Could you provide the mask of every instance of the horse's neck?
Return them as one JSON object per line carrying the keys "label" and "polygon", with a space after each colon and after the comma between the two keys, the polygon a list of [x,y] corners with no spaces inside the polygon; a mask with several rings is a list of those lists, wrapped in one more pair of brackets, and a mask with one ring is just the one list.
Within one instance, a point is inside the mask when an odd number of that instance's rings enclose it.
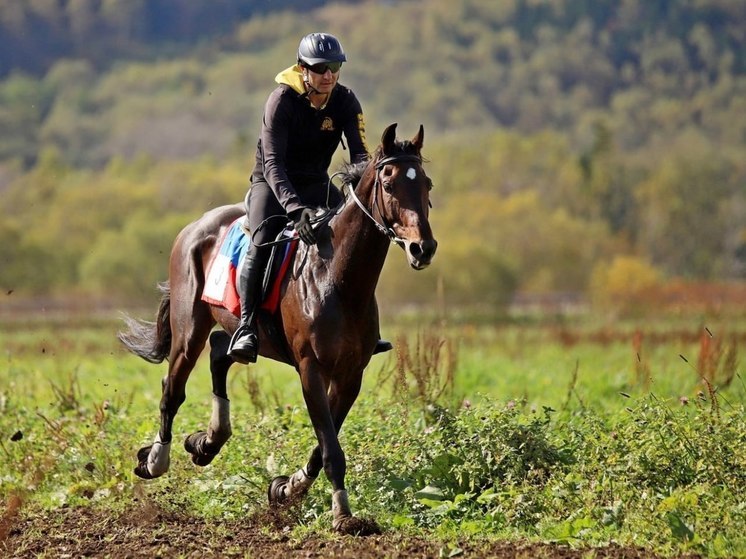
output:
{"label": "horse's neck", "polygon": [[377,228],[375,224],[351,199],[333,224],[334,246],[334,254],[331,269],[331,279],[340,293],[349,295],[361,301],[370,299],[374,294],[385,260],[390,242]]}

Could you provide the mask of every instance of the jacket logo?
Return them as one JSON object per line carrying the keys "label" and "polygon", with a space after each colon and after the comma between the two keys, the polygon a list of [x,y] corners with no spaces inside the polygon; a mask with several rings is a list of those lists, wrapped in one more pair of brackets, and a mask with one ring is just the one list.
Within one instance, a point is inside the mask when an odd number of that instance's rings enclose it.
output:
{"label": "jacket logo", "polygon": [[321,130],[324,131],[332,131],[334,130],[334,126],[333,122],[331,118],[327,116],[328,117],[325,117],[321,124]]}

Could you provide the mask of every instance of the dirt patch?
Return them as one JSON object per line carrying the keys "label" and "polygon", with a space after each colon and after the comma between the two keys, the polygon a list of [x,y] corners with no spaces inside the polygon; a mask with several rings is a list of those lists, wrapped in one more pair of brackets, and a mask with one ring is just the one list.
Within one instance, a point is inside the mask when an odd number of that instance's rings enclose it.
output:
{"label": "dirt patch", "polygon": [[[253,557],[262,559],[350,558],[350,559],[393,558],[490,557],[499,559],[646,559],[657,557],[643,549],[614,546],[592,549],[575,549],[559,544],[538,544],[528,542],[444,542],[413,537],[395,531],[366,537],[324,535],[296,538],[291,533],[295,521],[292,514],[270,511],[238,521],[214,521],[163,510],[151,505],[142,505],[118,517],[92,508],[66,508],[36,516],[13,516],[12,525],[6,527],[4,538],[0,538],[0,557],[25,558],[27,557],[111,557],[111,559],[184,557],[184,558]],[[10,515],[5,518],[7,524],[11,523]]]}

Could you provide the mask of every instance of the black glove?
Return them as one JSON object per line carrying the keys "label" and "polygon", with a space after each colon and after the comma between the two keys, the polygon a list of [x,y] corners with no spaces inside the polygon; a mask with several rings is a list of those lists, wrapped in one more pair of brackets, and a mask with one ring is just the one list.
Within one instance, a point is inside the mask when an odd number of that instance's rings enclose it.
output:
{"label": "black glove", "polygon": [[316,243],[316,234],[311,224],[311,220],[314,216],[314,211],[310,208],[306,207],[301,210],[296,210],[289,215],[294,222],[294,227],[302,241],[309,245],[312,245]]}

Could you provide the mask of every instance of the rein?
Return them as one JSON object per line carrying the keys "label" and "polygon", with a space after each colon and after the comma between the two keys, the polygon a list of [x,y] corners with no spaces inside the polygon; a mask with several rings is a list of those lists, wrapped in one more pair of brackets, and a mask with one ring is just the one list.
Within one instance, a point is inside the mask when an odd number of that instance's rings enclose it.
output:
{"label": "rein", "polygon": [[[345,183],[352,198],[355,203],[361,210],[374,224],[379,231],[389,238],[392,242],[402,246],[403,240],[396,235],[392,228],[386,226],[378,222],[366,208],[362,202],[355,193],[351,183]],[[375,192],[377,193],[377,188]]]}
{"label": "rein", "polygon": [[[351,183],[344,183],[354,202],[361,210],[374,224],[378,230],[388,238],[391,242],[403,247],[404,245],[404,240],[396,235],[393,229],[385,224],[380,222],[374,218],[356,194]],[[402,154],[383,158],[377,161],[375,165],[376,175],[374,185],[374,195],[373,206],[377,207],[376,203],[381,184],[379,177],[380,170],[387,164],[408,162],[421,163],[422,161],[419,156],[410,154]]]}

